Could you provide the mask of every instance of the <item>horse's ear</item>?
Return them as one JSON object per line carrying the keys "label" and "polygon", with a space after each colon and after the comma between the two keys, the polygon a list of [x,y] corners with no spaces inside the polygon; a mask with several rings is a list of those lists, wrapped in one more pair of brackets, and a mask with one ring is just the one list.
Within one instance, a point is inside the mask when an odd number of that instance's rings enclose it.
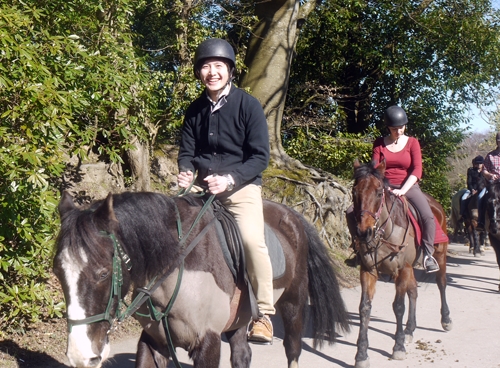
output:
{"label": "horse's ear", "polygon": [[381,162],[380,162],[374,166],[377,171],[383,176],[385,176],[386,164],[386,163],[385,159],[382,159]]}
{"label": "horse's ear", "polygon": [[357,158],[354,160],[353,167],[354,165],[354,170],[358,169],[361,165],[358,159]]}
{"label": "horse's ear", "polygon": [[60,202],[58,206],[58,210],[61,217],[66,213],[72,210],[76,209],[76,207],[73,201],[73,198],[71,194],[67,191],[63,191],[62,196]]}
{"label": "horse's ear", "polygon": [[100,230],[105,230],[109,232],[114,232],[118,227],[118,221],[115,214],[113,207],[113,196],[111,191],[106,198],[101,204],[94,212],[94,216],[99,221],[97,222],[106,228]]}

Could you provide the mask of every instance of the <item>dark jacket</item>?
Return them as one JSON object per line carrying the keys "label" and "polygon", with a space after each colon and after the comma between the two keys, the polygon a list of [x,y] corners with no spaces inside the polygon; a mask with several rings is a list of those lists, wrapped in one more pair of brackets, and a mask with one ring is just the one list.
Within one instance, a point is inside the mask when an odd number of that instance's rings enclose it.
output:
{"label": "dark jacket", "polygon": [[217,174],[221,175],[230,174],[235,182],[235,188],[251,183],[261,185],[262,173],[267,167],[269,162],[269,142],[267,122],[262,107],[257,99],[232,84],[229,94],[225,97],[227,101],[221,108],[211,114],[211,104],[205,92],[192,103],[187,110],[182,129],[181,140],[178,158],[179,171],[188,171],[197,172],[196,184],[206,188],[206,183],[202,180],[209,175]]}
{"label": "dark jacket", "polygon": [[483,178],[481,172],[476,169],[477,168],[471,167],[467,169],[467,187],[469,191],[475,190],[477,191],[482,189],[484,187]]}

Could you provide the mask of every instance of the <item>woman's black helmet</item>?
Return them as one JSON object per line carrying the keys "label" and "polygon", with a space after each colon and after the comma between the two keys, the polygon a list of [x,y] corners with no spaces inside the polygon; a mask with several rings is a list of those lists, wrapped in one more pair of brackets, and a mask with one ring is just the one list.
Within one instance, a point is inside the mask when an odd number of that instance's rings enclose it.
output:
{"label": "woman's black helmet", "polygon": [[236,62],[234,50],[228,42],[222,39],[216,38],[212,38],[206,40],[199,44],[196,50],[194,60],[194,73],[196,78],[199,78],[199,71],[204,60],[208,58],[212,58],[216,57],[225,59],[229,65],[229,73],[231,77],[234,72]]}
{"label": "woman's black helmet", "polygon": [[405,125],[408,123],[408,119],[406,114],[404,110],[400,107],[398,106],[391,106],[385,110],[384,115],[384,121],[387,127],[397,127]]}
{"label": "woman's black helmet", "polygon": [[484,163],[484,159],[483,156],[479,155],[477,156],[473,159],[473,163],[476,164],[482,164]]}

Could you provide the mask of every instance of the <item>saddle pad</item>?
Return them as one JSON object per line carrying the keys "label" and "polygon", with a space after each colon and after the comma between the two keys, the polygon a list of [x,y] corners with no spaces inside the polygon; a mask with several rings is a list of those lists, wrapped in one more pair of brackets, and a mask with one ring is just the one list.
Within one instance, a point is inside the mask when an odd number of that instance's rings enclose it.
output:
{"label": "saddle pad", "polygon": [[[435,226],[435,233],[434,244],[442,243],[447,241],[448,243],[449,239],[446,233],[444,233],[440,225],[437,220],[435,216],[434,218]],[[410,209],[408,209],[408,214],[413,225],[415,230],[415,233],[418,245],[421,245],[422,236],[421,229],[417,220],[414,216]]]}
{"label": "saddle pad", "polygon": [[273,272],[273,280],[278,279],[284,275],[286,268],[286,264],[285,260],[284,253],[282,246],[274,231],[265,223],[265,239],[271,261]]}
{"label": "saddle pad", "polygon": [[[283,250],[280,242],[273,230],[265,223],[265,239],[271,261],[273,273],[273,280],[279,279],[285,272],[286,268],[286,264]],[[233,256],[230,251],[226,239],[222,226],[219,221],[215,221],[217,232],[217,234],[225,260],[235,279],[237,278],[237,271],[238,263],[233,258]]]}

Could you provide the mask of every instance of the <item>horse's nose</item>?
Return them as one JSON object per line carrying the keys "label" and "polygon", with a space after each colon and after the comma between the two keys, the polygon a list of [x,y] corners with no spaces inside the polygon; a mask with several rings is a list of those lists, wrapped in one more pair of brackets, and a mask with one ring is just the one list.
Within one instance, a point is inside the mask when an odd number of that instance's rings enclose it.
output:
{"label": "horse's nose", "polygon": [[96,367],[100,366],[102,359],[99,355],[98,357],[91,358],[89,361],[89,367]]}
{"label": "horse's nose", "polygon": [[371,228],[369,228],[364,231],[360,231],[362,230],[358,229],[358,236],[359,238],[364,240],[367,241],[371,240],[373,236],[373,229]]}

